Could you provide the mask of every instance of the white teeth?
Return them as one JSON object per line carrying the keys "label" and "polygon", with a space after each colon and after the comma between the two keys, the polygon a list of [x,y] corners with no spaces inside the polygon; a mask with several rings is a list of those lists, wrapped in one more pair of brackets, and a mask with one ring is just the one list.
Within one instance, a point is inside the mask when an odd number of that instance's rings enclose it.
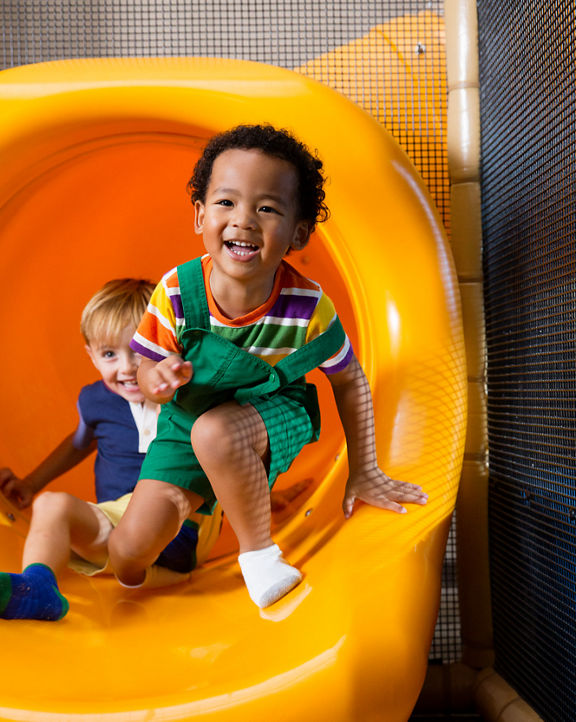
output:
{"label": "white teeth", "polygon": [[[257,251],[258,247],[253,244],[247,242],[233,241],[227,241],[228,248],[236,255],[242,257],[246,257],[251,255]],[[246,249],[248,250],[241,250]]]}
{"label": "white teeth", "polygon": [[231,246],[236,247],[248,248],[252,250],[257,249],[256,245],[248,242],[232,241],[227,241]]}

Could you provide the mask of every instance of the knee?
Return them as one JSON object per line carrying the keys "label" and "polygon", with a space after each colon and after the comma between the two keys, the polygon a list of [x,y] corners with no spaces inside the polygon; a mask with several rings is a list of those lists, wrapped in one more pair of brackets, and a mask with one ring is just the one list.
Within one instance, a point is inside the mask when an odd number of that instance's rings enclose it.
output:
{"label": "knee", "polygon": [[41,517],[44,518],[50,517],[60,519],[67,518],[70,514],[73,497],[65,492],[56,492],[48,491],[41,494],[34,499],[32,507],[33,516],[37,518]]}
{"label": "knee", "polygon": [[148,552],[146,545],[146,535],[142,534],[142,529],[127,520],[127,523],[122,523],[111,532],[108,542],[109,553],[112,560],[117,564],[137,564],[141,562],[147,562]]}
{"label": "knee", "polygon": [[192,446],[198,458],[203,458],[207,455],[213,455],[215,451],[220,459],[232,459],[237,445],[237,431],[226,415],[217,407],[206,412],[198,418],[192,428],[191,435]]}

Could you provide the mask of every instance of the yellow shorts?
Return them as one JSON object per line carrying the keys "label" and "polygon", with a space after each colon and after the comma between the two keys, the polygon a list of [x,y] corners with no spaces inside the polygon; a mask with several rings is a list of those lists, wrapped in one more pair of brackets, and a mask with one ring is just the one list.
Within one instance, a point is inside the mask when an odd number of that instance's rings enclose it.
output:
{"label": "yellow shorts", "polygon": [[[198,523],[198,544],[196,549],[197,567],[206,560],[220,533],[222,522],[222,509],[218,503],[212,515],[208,515],[195,513],[190,516],[190,520]],[[117,526],[126,510],[132,494],[130,493],[115,500],[99,503],[88,502],[101,512],[111,524],[110,531]],[[92,576],[103,573],[108,574],[112,573],[108,559],[103,565],[98,565],[81,557],[72,550],[68,566],[75,571],[88,576]]]}

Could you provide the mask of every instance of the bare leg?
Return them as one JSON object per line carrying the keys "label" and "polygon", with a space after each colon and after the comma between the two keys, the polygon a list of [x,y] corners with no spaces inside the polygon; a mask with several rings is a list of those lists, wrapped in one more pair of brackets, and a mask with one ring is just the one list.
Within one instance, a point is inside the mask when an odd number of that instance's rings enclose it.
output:
{"label": "bare leg", "polygon": [[269,445],[266,427],[258,412],[251,405],[243,406],[230,402],[214,408],[202,415],[193,426],[191,436],[192,446],[238,539],[240,548],[239,563],[251,598],[259,607],[266,607],[278,600],[302,580],[301,573],[282,559],[282,552],[271,540],[271,521],[270,498],[266,468]]}
{"label": "bare leg", "polygon": [[107,540],[113,524],[95,507],[80,499],[64,492],[45,492],[35,499],[30,529],[25,543],[22,566],[25,568],[32,563],[41,563],[51,568],[57,577],[69,561],[71,548],[75,550],[82,557],[98,565],[104,565],[107,558]]}
{"label": "bare leg", "polygon": [[195,493],[168,483],[156,480],[139,480],[125,513],[117,526],[110,535],[108,547],[111,564],[119,581],[126,586],[141,586],[146,578],[146,570],[154,563],[161,552],[176,535],[185,519],[205,501]]}
{"label": "bare leg", "polygon": [[198,419],[192,429],[191,440],[195,453],[213,488],[238,539],[241,553],[265,548],[273,543],[270,534],[271,521],[270,496],[265,462],[268,451],[268,437],[265,425],[257,411],[250,405],[240,406],[233,401],[209,410]]}
{"label": "bare leg", "polygon": [[106,556],[106,542],[111,525],[104,515],[93,506],[69,494],[58,492],[46,492],[38,497],[34,503],[32,519],[23,554],[23,570],[21,574],[0,573],[0,616],[6,619],[36,619],[55,621],[62,618],[68,611],[68,602],[59,592],[56,576],[67,563],[73,546],[86,558],[97,563],[104,563]]}

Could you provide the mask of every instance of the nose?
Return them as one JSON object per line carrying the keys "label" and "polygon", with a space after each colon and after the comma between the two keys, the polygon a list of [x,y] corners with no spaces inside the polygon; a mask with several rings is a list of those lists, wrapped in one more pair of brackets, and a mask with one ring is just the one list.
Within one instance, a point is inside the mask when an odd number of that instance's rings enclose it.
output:
{"label": "nose", "polygon": [[234,212],[232,218],[232,224],[234,227],[251,230],[255,228],[257,224],[256,221],[256,214],[250,205],[243,203],[237,203],[234,208]]}
{"label": "nose", "polygon": [[130,351],[124,351],[119,356],[119,369],[121,373],[128,375],[135,373],[137,369],[139,364],[139,360],[137,356],[134,352]]}

